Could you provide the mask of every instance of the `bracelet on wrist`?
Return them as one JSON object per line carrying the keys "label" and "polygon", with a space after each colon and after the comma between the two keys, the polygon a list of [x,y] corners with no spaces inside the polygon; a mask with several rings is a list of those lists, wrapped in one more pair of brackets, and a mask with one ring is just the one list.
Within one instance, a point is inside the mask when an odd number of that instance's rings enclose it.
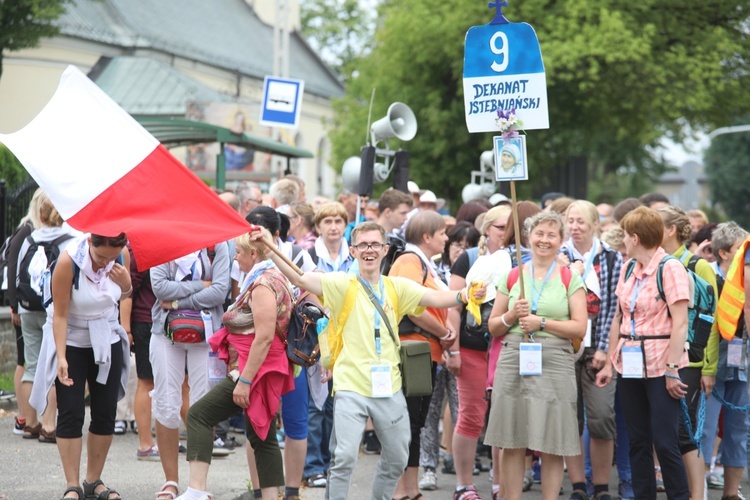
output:
{"label": "bracelet on wrist", "polygon": [[122,292],[122,295],[128,295],[132,294],[133,290],[133,288],[132,283],[130,287],[127,291]]}
{"label": "bracelet on wrist", "polygon": [[501,315],[501,321],[507,328],[511,328],[512,326],[512,324],[508,324],[505,319],[505,313]]}
{"label": "bracelet on wrist", "polygon": [[679,369],[679,364],[675,363],[666,363],[666,368],[671,369]]}
{"label": "bracelet on wrist", "polygon": [[681,381],[681,379],[679,376],[670,374],[669,373],[665,373],[665,377]]}
{"label": "bracelet on wrist", "polygon": [[455,356],[460,355],[460,351],[449,351],[451,355],[451,356]]}
{"label": "bracelet on wrist", "polygon": [[239,376],[238,379],[238,381],[248,385],[250,385],[253,383],[249,380],[245,379],[241,376]]}

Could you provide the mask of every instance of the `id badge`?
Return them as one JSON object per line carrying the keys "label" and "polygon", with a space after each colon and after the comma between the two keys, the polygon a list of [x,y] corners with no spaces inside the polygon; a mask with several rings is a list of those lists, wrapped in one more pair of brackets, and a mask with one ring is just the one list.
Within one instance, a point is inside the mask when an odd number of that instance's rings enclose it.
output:
{"label": "id badge", "polygon": [[227,374],[227,366],[225,362],[219,358],[217,353],[209,352],[208,368],[209,378],[209,382],[219,382],[226,378]]}
{"label": "id badge", "polygon": [[621,352],[622,362],[622,378],[643,378],[644,367],[643,360],[643,353],[640,346],[633,346],[631,347],[623,347]]}
{"label": "id badge", "polygon": [[519,375],[538,376],[542,374],[542,345],[538,343],[520,343]]}
{"label": "id badge", "polygon": [[588,318],[587,323],[585,336],[583,340],[583,346],[589,348],[587,347],[592,347],[592,320]]}
{"label": "id badge", "polygon": [[735,339],[728,343],[727,348],[727,367],[736,368],[744,368],[743,349],[743,341],[739,339]]}
{"label": "id badge", "polygon": [[393,392],[391,374],[391,367],[384,365],[373,365],[371,368],[371,393],[373,398],[384,398],[393,396]]}

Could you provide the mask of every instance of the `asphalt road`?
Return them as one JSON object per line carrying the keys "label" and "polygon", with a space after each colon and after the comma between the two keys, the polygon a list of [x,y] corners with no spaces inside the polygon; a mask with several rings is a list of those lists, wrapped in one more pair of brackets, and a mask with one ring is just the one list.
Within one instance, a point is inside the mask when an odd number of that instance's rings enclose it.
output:
{"label": "asphalt road", "polygon": [[[13,404],[0,402],[0,500],[45,500],[60,499],[65,488],[64,476],[56,446],[23,439],[12,433],[15,411]],[[107,484],[119,491],[125,500],[151,500],[164,481],[160,463],[138,461],[135,456],[138,443],[136,434],[129,432],[122,436],[115,436],[104,470],[103,477]],[[208,477],[208,487],[215,500],[237,500],[251,498],[245,493],[249,482],[244,447],[225,458],[214,458]],[[352,478],[350,498],[368,500],[379,455],[361,455]],[[455,483],[455,476],[438,474],[438,491],[422,492],[426,500],[451,499]],[[475,477],[475,483],[482,498],[491,499],[491,487],[487,472]],[[306,500],[324,499],[324,488],[309,488],[302,491],[302,498]],[[180,459],[180,484],[185,489],[188,479],[188,463]],[[525,500],[541,499],[541,485],[535,484],[532,489],[523,496]],[[617,476],[614,467],[610,483],[612,492],[617,492]],[[566,499],[571,490],[570,484],[566,479],[563,486],[564,494],[560,499]],[[721,491],[709,490],[708,499],[721,499]],[[81,469],[85,471],[85,443]],[[747,492],[747,481],[742,482]],[[667,499],[663,493],[660,498]]]}

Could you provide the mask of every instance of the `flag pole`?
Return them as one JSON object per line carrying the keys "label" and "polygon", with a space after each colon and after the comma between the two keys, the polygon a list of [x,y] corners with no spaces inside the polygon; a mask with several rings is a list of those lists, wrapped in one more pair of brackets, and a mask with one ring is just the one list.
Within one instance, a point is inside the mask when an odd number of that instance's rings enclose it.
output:
{"label": "flag pole", "polygon": [[[518,282],[520,286],[520,292],[519,299],[525,299],[525,291],[522,260],[521,243],[519,222],[517,206],[517,199],[515,185],[515,180],[510,180],[512,207],[512,215],[514,227],[514,233],[516,249],[516,255],[519,274],[519,278]],[[524,341],[528,342],[528,334],[524,334]]]}
{"label": "flag pole", "polygon": [[290,267],[301,276],[304,274],[304,271],[297,266],[283,253],[279,250],[274,242],[270,241],[264,237],[259,240],[263,243],[274,253]]}

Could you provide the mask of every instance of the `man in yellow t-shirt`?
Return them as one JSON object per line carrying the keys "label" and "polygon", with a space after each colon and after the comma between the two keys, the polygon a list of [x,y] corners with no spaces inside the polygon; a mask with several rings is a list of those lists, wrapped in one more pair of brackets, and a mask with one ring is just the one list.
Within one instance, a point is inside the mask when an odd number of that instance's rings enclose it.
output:
{"label": "man in yellow t-shirt", "polygon": [[[347,499],[353,469],[356,463],[361,438],[367,419],[371,418],[382,445],[382,451],[372,489],[372,498],[388,500],[392,497],[399,479],[407,464],[410,429],[406,403],[401,387],[399,344],[391,336],[386,325],[362,285],[359,284],[354,307],[343,329],[343,347],[334,364],[334,418],[331,445],[332,458],[328,477],[326,499]],[[392,301],[387,292],[380,272],[382,260],[387,251],[385,230],[375,222],[362,222],[352,232],[350,251],[358,262],[360,275],[380,303],[395,334],[401,318],[406,314],[419,315],[425,307],[448,308],[467,301],[467,289],[457,292],[430,290],[404,278],[390,278],[398,300]],[[270,253],[270,258],[295,286],[319,296],[335,317],[341,310],[351,277],[344,273],[305,273],[300,275],[276,254]],[[263,236],[258,230],[253,237],[259,239]],[[484,296],[484,289],[478,293],[478,299]]]}

